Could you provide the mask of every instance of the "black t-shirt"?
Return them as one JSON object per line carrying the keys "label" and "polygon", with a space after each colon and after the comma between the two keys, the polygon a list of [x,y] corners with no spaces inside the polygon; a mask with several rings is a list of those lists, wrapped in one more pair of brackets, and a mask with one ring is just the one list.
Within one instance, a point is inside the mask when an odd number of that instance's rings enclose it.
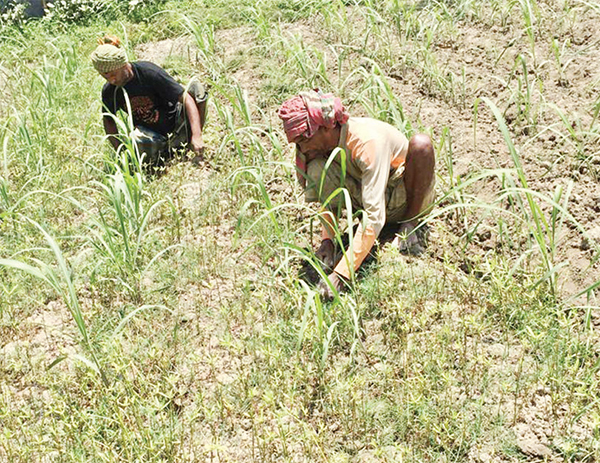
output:
{"label": "black t-shirt", "polygon": [[117,87],[107,82],[104,86],[102,92],[102,102],[109,112],[115,114],[121,109],[127,112],[127,106],[124,96],[123,88],[127,93],[130,101],[134,126],[140,125],[166,136],[169,132],[173,131],[176,119],[176,105],[184,91],[183,87],[178,83],[163,69],[154,63],[142,61],[132,63],[134,78],[122,87]]}

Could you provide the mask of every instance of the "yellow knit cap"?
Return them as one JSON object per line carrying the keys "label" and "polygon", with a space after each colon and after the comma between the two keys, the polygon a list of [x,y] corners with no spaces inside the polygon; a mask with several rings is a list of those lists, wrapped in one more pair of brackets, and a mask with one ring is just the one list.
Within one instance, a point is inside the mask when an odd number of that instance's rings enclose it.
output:
{"label": "yellow knit cap", "polygon": [[91,55],[92,62],[96,70],[100,73],[104,73],[113,71],[122,67],[127,63],[127,57],[124,49],[121,48],[112,44],[105,43],[97,47]]}

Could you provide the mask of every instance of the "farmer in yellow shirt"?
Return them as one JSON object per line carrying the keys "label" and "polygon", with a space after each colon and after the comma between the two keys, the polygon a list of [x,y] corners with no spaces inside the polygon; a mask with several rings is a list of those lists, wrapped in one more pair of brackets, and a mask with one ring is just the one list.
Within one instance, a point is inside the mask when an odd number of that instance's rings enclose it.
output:
{"label": "farmer in yellow shirt", "polygon": [[[308,202],[325,202],[334,191],[342,186],[347,189],[351,198],[353,210],[362,209],[366,216],[355,236],[352,247],[340,261],[329,276],[329,280],[338,291],[343,287],[343,280],[350,280],[351,270],[356,271],[370,251],[385,223],[400,223],[399,238],[400,251],[417,255],[424,250],[414,232],[420,218],[430,207],[434,198],[435,170],[435,157],[432,143],[428,135],[416,134],[409,140],[399,131],[387,123],[369,118],[350,117],[339,98],[316,90],[304,92],[284,102],[278,112],[289,142],[296,144],[297,150],[296,162],[299,174],[299,180],[305,189],[305,195]],[[324,263],[332,265],[334,252],[333,231],[334,215],[327,214],[329,224],[324,224],[322,231],[322,242],[316,254]],[[342,183],[342,170],[339,154],[325,171],[328,158],[338,146],[346,152],[346,173]],[[338,202],[343,200],[341,194],[326,207],[335,214]],[[327,298],[332,298],[333,294],[328,285],[321,284],[321,288]]]}

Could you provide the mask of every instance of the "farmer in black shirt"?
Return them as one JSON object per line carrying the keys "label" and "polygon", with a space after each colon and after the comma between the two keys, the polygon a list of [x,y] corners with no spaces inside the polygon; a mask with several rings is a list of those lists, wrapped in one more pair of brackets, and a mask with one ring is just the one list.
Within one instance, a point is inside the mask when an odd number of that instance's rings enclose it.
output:
{"label": "farmer in black shirt", "polygon": [[93,53],[91,58],[95,68],[107,81],[102,90],[102,100],[107,112],[103,118],[104,128],[114,149],[118,149],[121,144],[118,128],[113,116],[120,110],[128,111],[130,106],[135,129],[131,135],[140,153],[145,153],[147,161],[154,164],[162,157],[168,157],[170,151],[187,143],[188,147],[200,156],[204,150],[202,135],[206,111],[207,94],[203,85],[193,80],[187,91],[162,68],[152,63],[144,61],[128,62],[126,55],[117,37],[105,37]]}

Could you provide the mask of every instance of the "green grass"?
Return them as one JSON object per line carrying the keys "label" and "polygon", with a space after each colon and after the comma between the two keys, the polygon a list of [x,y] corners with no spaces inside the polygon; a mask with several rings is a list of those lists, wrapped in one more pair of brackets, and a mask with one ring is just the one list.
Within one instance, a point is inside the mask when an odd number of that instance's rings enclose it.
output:
{"label": "green grass", "polygon": [[[543,461],[543,456],[525,453],[520,431],[526,427],[556,460],[587,462],[600,461],[598,250],[594,199],[598,192],[599,82],[586,65],[596,59],[594,37],[586,39],[585,30],[598,30],[600,11],[593,2],[521,0],[411,2],[405,0],[310,2],[174,0],[145,8],[143,15],[116,13],[67,27],[48,21],[30,21],[16,28],[2,24],[0,58],[0,357],[0,461],[159,461],[325,461]],[[322,271],[310,250],[318,244],[319,209],[306,204],[295,178],[292,147],[287,144],[275,112],[281,100],[313,85],[341,95],[352,113],[384,119],[409,135],[425,131],[435,140],[437,160],[438,204],[426,221],[432,232],[427,255],[409,259],[387,244],[376,251],[378,257],[357,274],[354,287],[327,304],[298,274],[305,261]],[[185,83],[194,74],[210,83],[207,165],[196,166],[185,153],[154,175],[144,172],[131,148],[113,154],[103,135],[99,94],[103,82],[87,61],[97,37],[107,31],[121,36],[132,55],[139,44],[165,39],[187,39],[194,47],[188,56],[167,56],[166,67]],[[346,208],[340,230],[362,213]]]}

